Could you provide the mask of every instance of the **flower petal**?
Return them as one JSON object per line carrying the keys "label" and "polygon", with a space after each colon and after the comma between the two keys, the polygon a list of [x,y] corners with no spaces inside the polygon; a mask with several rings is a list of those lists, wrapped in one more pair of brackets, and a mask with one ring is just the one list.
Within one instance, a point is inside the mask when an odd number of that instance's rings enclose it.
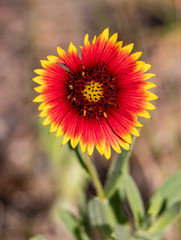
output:
{"label": "flower petal", "polygon": [[122,50],[129,54],[130,54],[133,49],[134,45],[132,42],[131,44],[127,45],[122,48]]}
{"label": "flower petal", "polygon": [[57,46],[57,50],[58,54],[61,58],[65,56],[66,54],[66,52],[59,46]]}
{"label": "flower petal", "polygon": [[34,72],[39,75],[44,75],[46,72],[46,70],[42,69],[35,69]]}
{"label": "flower petal", "polygon": [[41,111],[39,117],[46,117],[41,125],[50,125],[50,133],[56,132],[56,138],[63,135],[62,142],[63,145],[70,141],[71,146],[75,148],[79,142],[82,152],[88,151],[89,156],[93,154],[95,147],[99,153],[109,159],[111,155],[111,147],[117,152],[121,154],[121,147],[127,150],[129,150],[133,135],[137,137],[140,135],[137,127],[142,127],[142,124],[138,122],[137,116],[150,118],[150,114],[146,110],[154,110],[155,106],[149,102],[158,98],[155,94],[147,90],[157,86],[153,83],[144,81],[156,75],[151,73],[143,74],[150,69],[151,65],[147,64],[143,61],[137,61],[140,57],[142,53],[138,52],[131,54],[134,44],[132,43],[123,47],[123,41],[117,41],[118,36],[117,32],[109,38],[109,28],[107,28],[97,37],[95,35],[91,43],[89,40],[89,35],[85,33],[84,44],[81,48],[82,60],[78,55],[77,49],[71,41],[68,49],[68,53],[58,46],[57,50],[59,57],[49,55],[46,60],[41,60],[42,69],[36,69],[34,72],[39,75],[32,80],[41,85],[34,88],[36,92],[41,94],[32,101],[41,103],[37,109]]}
{"label": "flower petal", "polygon": [[35,98],[34,98],[33,102],[43,102],[44,100],[44,95],[40,95],[38,96]]}
{"label": "flower petal", "polygon": [[99,36],[100,39],[103,40],[108,40],[109,36],[109,28],[106,28]]}
{"label": "flower petal", "polygon": [[110,38],[109,41],[115,44],[118,38],[118,33],[113,34]]}
{"label": "flower petal", "polygon": [[42,76],[37,76],[32,79],[32,80],[37,83],[40,84],[45,84],[45,82]]}

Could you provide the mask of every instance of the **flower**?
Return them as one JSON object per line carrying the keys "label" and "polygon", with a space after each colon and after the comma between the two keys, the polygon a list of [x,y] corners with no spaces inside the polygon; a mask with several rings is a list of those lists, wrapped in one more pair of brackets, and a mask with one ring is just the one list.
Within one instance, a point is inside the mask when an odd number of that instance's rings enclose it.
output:
{"label": "flower", "polygon": [[50,132],[56,132],[56,137],[63,135],[62,145],[66,143],[70,140],[71,145],[74,149],[80,141],[82,153],[87,149],[89,155],[92,155],[95,146],[100,154],[104,155],[108,160],[111,155],[111,146],[116,152],[121,153],[121,147],[127,150],[132,142],[131,135],[140,136],[137,127],[143,126],[137,121],[137,116],[150,118],[150,114],[146,110],[154,110],[155,106],[148,101],[157,100],[157,96],[147,90],[157,86],[152,82],[144,81],[156,75],[151,73],[145,73],[150,69],[151,65],[141,61],[137,61],[142,53],[138,52],[130,54],[133,48],[133,43],[123,47],[122,41],[117,41],[118,34],[116,33],[109,38],[109,29],[107,28],[96,38],[90,43],[88,39],[90,35],[86,34],[84,40],[84,47],[80,47],[82,58],[79,57],[76,48],[71,41],[67,54],[63,49],[58,46],[57,50],[59,57],[53,56],[47,56],[48,60],[41,60],[41,64],[44,69],[37,69],[33,71],[39,75],[32,80],[41,85],[34,89],[41,94],[32,101],[37,102],[42,102],[38,109],[41,110],[40,117],[46,117],[42,124],[46,125],[50,124]]}

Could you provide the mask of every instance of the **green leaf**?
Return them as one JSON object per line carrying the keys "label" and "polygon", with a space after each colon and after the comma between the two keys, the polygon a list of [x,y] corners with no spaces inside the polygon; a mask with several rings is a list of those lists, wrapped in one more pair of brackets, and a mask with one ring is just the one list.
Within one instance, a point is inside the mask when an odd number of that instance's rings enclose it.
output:
{"label": "green leaf", "polygon": [[134,135],[132,138],[132,142],[131,148],[129,151],[124,149],[122,149],[122,153],[120,154],[114,159],[113,160],[109,169],[107,179],[104,190],[105,192],[105,196],[108,198],[110,198],[114,193],[118,187],[123,172],[128,172],[128,163],[136,138]]}
{"label": "green leaf", "polygon": [[[91,234],[89,223],[88,209],[88,205],[87,196],[84,195],[86,194],[82,194],[82,197],[80,198],[79,205],[79,211],[81,226],[82,226],[81,229],[81,235],[83,240],[86,240],[86,237],[88,240],[88,236],[92,235]],[[83,230],[82,228],[83,226]]]}
{"label": "green leaf", "polygon": [[112,235],[113,238],[117,240],[122,240],[120,239],[126,240],[130,240],[130,233],[126,226],[118,224],[117,224],[114,229],[114,231]]}
{"label": "green leaf", "polygon": [[91,239],[86,231],[86,226],[84,226],[84,222],[81,223],[77,218],[68,211],[64,209],[61,209],[60,212],[61,218],[64,223],[65,224],[67,228],[77,240],[89,240]]}
{"label": "green leaf", "polygon": [[107,179],[104,190],[105,194],[106,197],[109,198],[113,195],[117,188],[119,184],[125,165],[126,167],[126,163],[130,157],[131,151],[129,151],[123,150],[121,154],[119,154],[117,158],[114,159],[110,167],[108,174]]}
{"label": "green leaf", "polygon": [[149,233],[145,231],[140,230],[134,233],[136,234],[132,235],[135,237],[132,239],[139,240],[161,240],[164,234],[164,233],[163,229],[162,231],[153,232],[149,232]]}
{"label": "green leaf", "polygon": [[68,211],[64,209],[61,209],[60,212],[61,218],[64,223],[65,224],[67,228],[72,234],[76,239],[80,240],[80,231],[79,233],[80,227],[80,223],[78,219]]}
{"label": "green leaf", "polygon": [[122,186],[124,187],[125,195],[128,201],[134,217],[136,229],[140,227],[141,220],[143,220],[144,216],[144,208],[142,199],[139,191],[133,179],[130,175],[126,174],[124,174],[122,179],[123,183]]}
{"label": "green leaf", "polygon": [[90,223],[92,227],[95,227],[102,232],[106,234],[110,234],[112,232],[112,228],[115,222],[115,220],[111,210],[107,201],[102,201],[98,198],[91,200],[88,205],[88,211],[89,215]]}
{"label": "green leaf", "polygon": [[48,239],[41,235],[37,235],[29,239],[32,240],[46,240]]}
{"label": "green leaf", "polygon": [[88,169],[85,163],[83,158],[82,157],[82,156],[79,151],[78,149],[78,145],[74,150],[72,147],[69,141],[69,146],[72,151],[74,151],[74,152],[79,163],[87,176],[90,177],[90,174]]}
{"label": "green leaf", "polygon": [[156,219],[154,223],[147,231],[148,232],[155,232],[160,231],[164,229],[169,225],[176,221],[179,216],[181,213],[181,202],[178,202],[172,205],[172,206]]}
{"label": "green leaf", "polygon": [[119,193],[121,192],[116,191],[113,196],[112,196],[110,200],[110,204],[112,208],[118,223],[125,224],[123,223],[127,222],[127,217],[124,207],[125,202],[125,198]]}
{"label": "green leaf", "polygon": [[80,234],[81,238],[80,236],[79,240],[91,240],[91,239],[85,231],[84,228],[82,229],[80,229]]}
{"label": "green leaf", "polygon": [[163,208],[164,211],[164,207],[166,208],[170,206],[175,202],[179,200],[181,200],[181,186],[180,188],[181,180],[181,172],[178,172],[172,176],[155,192],[150,201],[148,210],[148,214],[150,214],[154,216],[157,216]]}

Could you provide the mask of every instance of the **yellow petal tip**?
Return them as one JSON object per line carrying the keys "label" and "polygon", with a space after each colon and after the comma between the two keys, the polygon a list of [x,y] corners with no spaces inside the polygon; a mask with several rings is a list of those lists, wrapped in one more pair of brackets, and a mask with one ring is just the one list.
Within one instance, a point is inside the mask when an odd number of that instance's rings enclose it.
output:
{"label": "yellow petal tip", "polygon": [[134,43],[130,43],[132,44],[127,45],[122,48],[123,51],[125,51],[130,54],[133,49],[134,45]]}
{"label": "yellow petal tip", "polygon": [[45,72],[45,70],[43,69],[35,69],[34,72],[39,75],[43,75]]}
{"label": "yellow petal tip", "polygon": [[60,46],[57,46],[57,51],[59,56],[62,57],[67,54],[66,53]]}
{"label": "yellow petal tip", "polygon": [[109,41],[113,43],[117,43],[116,42],[118,38],[118,33],[113,34],[110,38]]}
{"label": "yellow petal tip", "polygon": [[69,46],[68,52],[69,54],[73,53],[76,54],[77,52],[77,48],[73,45],[72,41]]}
{"label": "yellow petal tip", "polygon": [[72,148],[76,148],[77,144],[78,144],[79,138],[71,138],[70,141]]}
{"label": "yellow petal tip", "polygon": [[49,132],[52,133],[56,131],[57,131],[58,127],[58,126],[53,123],[51,123]]}
{"label": "yellow petal tip", "polygon": [[107,28],[100,34],[99,38],[103,39],[104,40],[108,40],[109,36],[109,28]]}
{"label": "yellow petal tip", "polygon": [[51,119],[48,117],[43,121],[42,125],[45,126],[50,124],[51,123]]}
{"label": "yellow petal tip", "polygon": [[89,38],[88,40],[89,36],[86,32],[86,34],[84,38],[84,45],[86,46],[90,45]]}
{"label": "yellow petal tip", "polygon": [[142,53],[143,52],[138,52],[131,54],[131,56],[135,61],[139,59],[141,57]]}
{"label": "yellow petal tip", "polygon": [[44,100],[43,95],[40,95],[36,97],[33,99],[33,102],[43,102]]}

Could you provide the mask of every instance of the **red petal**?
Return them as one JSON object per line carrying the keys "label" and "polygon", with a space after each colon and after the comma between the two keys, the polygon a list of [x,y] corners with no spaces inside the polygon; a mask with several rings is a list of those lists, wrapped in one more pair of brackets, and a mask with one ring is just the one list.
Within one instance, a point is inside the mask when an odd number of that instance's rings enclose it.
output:
{"label": "red petal", "polygon": [[69,68],[71,74],[77,74],[77,73],[82,71],[82,61],[79,57],[77,53],[68,53],[70,54],[65,54],[61,59],[61,60],[65,66]]}

